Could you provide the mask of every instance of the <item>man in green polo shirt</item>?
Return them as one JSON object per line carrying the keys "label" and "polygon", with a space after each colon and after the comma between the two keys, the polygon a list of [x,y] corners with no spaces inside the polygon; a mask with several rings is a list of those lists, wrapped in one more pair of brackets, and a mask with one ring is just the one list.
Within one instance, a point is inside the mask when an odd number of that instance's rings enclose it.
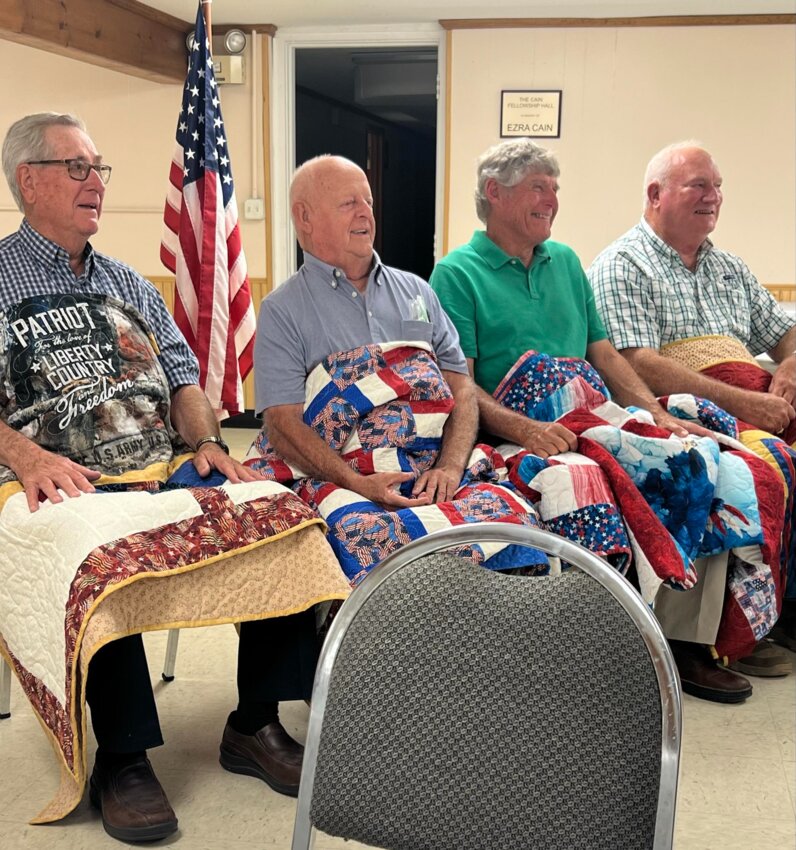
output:
{"label": "man in green polo shirt", "polygon": [[468,365],[478,387],[479,414],[482,428],[543,458],[576,448],[576,435],[558,422],[538,422],[501,406],[491,394],[519,357],[531,349],[557,357],[585,358],[596,368],[618,404],[648,409],[657,424],[683,437],[689,431],[705,434],[703,429],[678,420],[664,410],[644,383],[611,344],[595,306],[592,291],[577,255],[566,245],[548,240],[558,207],[558,164],[553,154],[527,139],[510,140],[490,148],[479,160],[475,210],[487,229],[476,232],[469,243],[452,251],[437,264],[429,281],[457,329]]}
{"label": "man in green polo shirt", "polygon": [[[585,358],[599,373],[617,403],[649,410],[656,424],[680,436],[710,433],[670,415],[661,407],[648,387],[612,345],[595,307],[593,292],[576,254],[565,245],[550,240],[552,224],[558,210],[558,163],[552,154],[527,139],[515,139],[493,146],[479,159],[475,209],[486,230],[476,231],[469,243],[452,251],[437,264],[429,281],[457,329],[468,366],[476,382],[481,428],[543,458],[576,449],[578,437],[559,422],[536,421],[500,405],[491,394],[521,356],[531,349],[554,357]],[[746,678],[716,664],[706,649],[686,633],[680,641],[671,641],[685,691],[701,698],[731,703],[743,702],[753,691]],[[725,583],[720,582],[710,591],[683,604],[688,594],[675,594],[684,601],[670,606],[681,621],[698,622],[702,605],[720,612]]]}

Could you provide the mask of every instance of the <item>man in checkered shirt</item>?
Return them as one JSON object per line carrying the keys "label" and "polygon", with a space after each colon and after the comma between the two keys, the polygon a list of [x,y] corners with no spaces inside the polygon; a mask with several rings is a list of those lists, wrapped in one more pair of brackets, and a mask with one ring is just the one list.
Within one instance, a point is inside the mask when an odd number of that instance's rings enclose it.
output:
{"label": "man in checkered shirt", "polygon": [[[646,170],[644,215],[641,222],[605,249],[593,262],[587,274],[594,290],[596,304],[612,342],[656,394],[690,393],[709,399],[738,418],[773,434],[781,433],[796,416],[796,320],[785,313],[740,258],[714,247],[708,236],[715,229],[722,202],[722,177],[710,154],[690,141],[667,146],[652,158]],[[658,352],[672,342],[706,335],[735,338],[754,356],[766,352],[778,364],[767,393],[730,386],[701,374]]]}
{"label": "man in checkered shirt", "polygon": [[[710,399],[741,420],[773,434],[781,434],[796,416],[796,320],[787,314],[738,257],[715,248],[708,236],[715,229],[723,199],[721,174],[709,152],[689,140],[665,147],[652,158],[645,173],[644,213],[641,222],[606,248],[594,261],[588,271],[598,311],[615,346],[656,394],[689,393]],[[714,346],[711,356],[718,360],[752,360],[754,355],[767,353],[777,365],[766,392],[733,386],[692,369],[676,351],[685,341],[700,337],[699,345]],[[786,675],[792,666],[783,652],[765,642],[758,645],[752,658],[738,660],[733,668],[754,675]],[[790,576],[781,618],[768,637],[796,652],[796,581]]]}
{"label": "man in checkered shirt", "polygon": [[[74,362],[54,338],[61,335],[46,315],[65,312],[41,308],[65,298],[78,305],[103,294],[111,296],[140,312],[152,329],[168,395],[170,424],[195,451],[193,463],[202,479],[216,472],[233,484],[262,477],[229,456],[212,409],[198,382],[197,362],[154,287],[127,265],[94,250],[88,240],[97,233],[110,172],[78,117],[41,112],[16,121],[6,134],[2,150],[3,169],[12,195],[24,217],[18,230],[0,241],[0,328],[8,337],[8,314],[21,302],[36,301],[36,345],[53,338],[51,351],[61,351],[64,363]],[[141,635],[135,634],[105,644],[92,658],[85,689],[98,748],[90,785],[90,802],[100,809],[105,831],[123,842],[159,841],[177,830],[178,822],[146,753],[163,742]],[[220,763],[228,771],[260,778],[279,793],[297,796],[304,748],[290,737],[278,719],[278,701],[310,697],[317,652],[314,613],[311,609],[297,614],[241,624],[238,663],[238,708],[230,714],[222,737]],[[21,431],[29,419],[7,425],[9,386],[15,383],[2,373],[0,383],[0,466],[9,468],[24,487],[31,512],[37,510],[40,500],[54,503],[93,492],[101,470],[72,461],[67,455],[69,432],[63,431],[63,454],[41,445],[41,433]],[[105,411],[101,417],[108,430],[129,428],[129,421]],[[70,307],[78,319],[86,313]]]}

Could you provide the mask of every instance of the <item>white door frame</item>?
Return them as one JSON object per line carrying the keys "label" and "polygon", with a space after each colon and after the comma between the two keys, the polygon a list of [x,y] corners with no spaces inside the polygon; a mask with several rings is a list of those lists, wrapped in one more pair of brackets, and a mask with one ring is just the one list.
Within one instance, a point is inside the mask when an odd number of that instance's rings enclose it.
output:
{"label": "white door frame", "polygon": [[[389,27],[355,26],[340,28],[307,28],[301,27],[278,29],[273,40],[273,69],[270,94],[272,139],[271,151],[272,199],[273,210],[272,237],[273,256],[272,263],[274,286],[279,285],[296,271],[295,237],[290,216],[289,185],[294,169],[295,153],[295,53],[298,48],[397,47],[434,46],[438,52],[439,97],[437,107],[437,132],[435,230],[439,234],[442,228],[445,155],[445,95],[446,43],[444,30],[435,23]],[[435,238],[435,254],[442,240]]]}

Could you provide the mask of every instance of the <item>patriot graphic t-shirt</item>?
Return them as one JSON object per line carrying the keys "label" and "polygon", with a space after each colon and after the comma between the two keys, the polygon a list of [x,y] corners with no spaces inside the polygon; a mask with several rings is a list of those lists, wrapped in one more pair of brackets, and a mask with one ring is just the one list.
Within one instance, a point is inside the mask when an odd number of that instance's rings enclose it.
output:
{"label": "patriot graphic t-shirt", "polygon": [[[113,297],[101,295],[50,294],[24,299],[0,315],[0,415],[6,423],[44,448],[111,476],[142,469],[153,463],[170,461],[177,450],[186,450],[171,426],[169,414],[170,394],[167,379],[157,359],[157,344],[143,316],[136,309]],[[0,466],[0,482],[15,478],[9,469]]]}

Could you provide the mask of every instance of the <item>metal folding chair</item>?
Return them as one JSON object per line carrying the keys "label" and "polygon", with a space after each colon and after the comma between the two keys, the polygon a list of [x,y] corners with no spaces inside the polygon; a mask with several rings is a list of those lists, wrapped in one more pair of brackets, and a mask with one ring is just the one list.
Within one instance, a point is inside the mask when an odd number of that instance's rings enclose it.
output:
{"label": "metal folding chair", "polygon": [[[681,694],[673,658],[658,623],[631,585],[604,561],[575,544],[548,532],[505,524],[482,523],[444,530],[407,545],[376,568],[343,604],[329,631],[316,676],[292,848],[309,848],[315,829],[376,847],[410,850],[574,850],[646,850],[672,847],[681,732]],[[443,550],[455,545],[498,542],[538,548],[575,567],[557,576],[535,578],[496,574]]]}

